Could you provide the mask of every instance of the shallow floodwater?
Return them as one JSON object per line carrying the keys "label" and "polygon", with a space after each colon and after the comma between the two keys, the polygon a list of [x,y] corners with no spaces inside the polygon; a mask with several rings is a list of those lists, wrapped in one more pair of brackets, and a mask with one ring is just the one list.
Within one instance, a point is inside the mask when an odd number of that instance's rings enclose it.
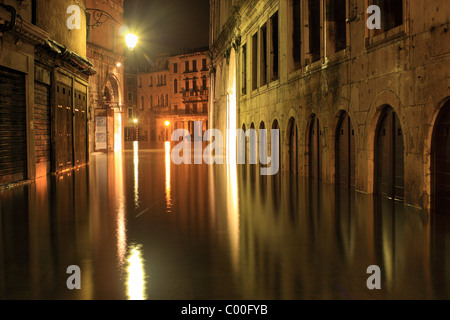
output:
{"label": "shallow floodwater", "polygon": [[[331,185],[314,182],[286,173],[271,177],[261,177],[256,166],[242,166],[172,165],[168,148],[145,149],[130,145],[124,153],[92,154],[89,167],[60,175],[39,179],[34,183],[0,191],[0,299],[230,299],[450,299],[450,219],[388,201],[353,192],[337,190]],[[81,290],[70,291],[65,284],[69,276],[66,272],[70,265],[79,266],[81,271]],[[377,265],[381,270],[381,290],[368,290],[366,283],[368,278],[367,267]]]}

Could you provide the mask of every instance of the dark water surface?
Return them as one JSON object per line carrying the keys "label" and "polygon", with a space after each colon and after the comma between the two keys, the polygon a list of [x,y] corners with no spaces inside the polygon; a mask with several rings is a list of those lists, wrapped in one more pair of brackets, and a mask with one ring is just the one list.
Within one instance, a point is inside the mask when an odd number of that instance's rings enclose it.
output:
{"label": "dark water surface", "polygon": [[[378,200],[371,196],[337,190],[331,185],[311,182],[286,173],[273,177],[261,177],[256,167],[191,165],[173,166],[166,150],[137,150],[132,148],[122,154],[94,154],[88,168],[38,180],[34,183],[0,191],[0,299],[308,299],[450,299],[450,223],[448,219],[386,200]],[[66,288],[67,268],[70,264],[81,267],[81,290],[71,291]],[[381,290],[370,291],[365,284],[369,276],[366,272],[369,265],[378,265],[382,270]]]}

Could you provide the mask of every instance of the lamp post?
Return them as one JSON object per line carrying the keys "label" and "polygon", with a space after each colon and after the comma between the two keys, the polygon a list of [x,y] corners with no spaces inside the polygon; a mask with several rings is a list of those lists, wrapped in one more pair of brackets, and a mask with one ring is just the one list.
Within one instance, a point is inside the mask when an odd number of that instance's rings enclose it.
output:
{"label": "lamp post", "polygon": [[135,141],[139,141],[139,133],[138,120],[136,117],[133,121],[135,126]]}
{"label": "lamp post", "polygon": [[135,35],[131,33],[128,33],[125,39],[128,47],[130,51],[133,51],[136,46],[138,41],[138,37]]}
{"label": "lamp post", "polygon": [[168,141],[169,141],[169,136],[168,132],[170,124],[170,121],[166,120],[164,123],[164,124],[166,128],[166,135],[165,140]]}

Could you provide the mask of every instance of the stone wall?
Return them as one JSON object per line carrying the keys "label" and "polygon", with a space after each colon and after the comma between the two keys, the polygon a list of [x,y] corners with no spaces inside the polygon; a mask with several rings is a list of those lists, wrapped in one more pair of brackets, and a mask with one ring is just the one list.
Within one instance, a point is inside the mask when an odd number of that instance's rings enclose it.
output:
{"label": "stone wall", "polygon": [[[403,24],[391,30],[375,34],[366,27],[367,14],[365,13],[368,3],[363,0],[346,1],[346,48],[338,52],[329,48],[332,44],[330,32],[321,33],[319,61],[313,62],[306,19],[307,1],[302,1],[303,21],[301,66],[296,71],[292,56],[292,1],[239,1],[234,8],[236,13],[230,17],[219,35],[211,40],[215,73],[212,79],[212,115],[214,127],[223,130],[227,129],[227,115],[230,111],[227,101],[231,91],[229,74],[233,74],[230,61],[230,52],[236,52],[237,96],[236,102],[237,118],[236,127],[259,128],[262,121],[269,130],[276,119],[280,125],[282,141],[281,146],[283,170],[288,170],[288,157],[287,146],[289,142],[288,123],[291,118],[295,119],[298,130],[298,157],[299,173],[305,176],[309,174],[308,148],[309,128],[313,114],[319,119],[322,154],[320,162],[322,179],[327,182],[335,183],[335,152],[336,130],[342,113],[346,112],[350,117],[355,133],[356,147],[356,190],[366,193],[374,193],[375,138],[378,124],[384,107],[391,106],[399,118],[403,132],[405,202],[412,205],[428,208],[430,204],[431,182],[431,144],[434,122],[441,107],[450,96],[449,62],[450,58],[449,26],[450,6],[449,1],[404,1]],[[258,48],[257,89],[253,91],[252,66],[252,38],[270,19],[278,11],[279,27],[279,78],[261,86],[260,49]],[[242,47],[247,44],[247,67],[246,94],[241,90],[243,81]],[[321,30],[328,30],[329,20],[320,19]],[[326,0],[321,7],[322,12],[326,11]]]}

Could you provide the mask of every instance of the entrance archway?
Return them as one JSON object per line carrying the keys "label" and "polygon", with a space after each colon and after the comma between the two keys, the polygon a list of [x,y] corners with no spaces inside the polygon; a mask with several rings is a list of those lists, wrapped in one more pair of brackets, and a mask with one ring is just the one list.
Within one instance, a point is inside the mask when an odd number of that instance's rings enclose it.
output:
{"label": "entrance archway", "polygon": [[399,119],[392,107],[386,106],[381,115],[378,125],[376,135],[375,150],[375,163],[376,193],[380,196],[397,200],[404,201],[404,148],[403,133]]}
{"label": "entrance archway", "polygon": [[308,156],[309,166],[309,177],[315,179],[321,179],[321,168],[320,164],[321,158],[320,135],[321,135],[319,123],[319,120],[314,114],[311,119],[309,130]]}
{"label": "entrance archway", "polygon": [[297,173],[298,171],[298,136],[297,125],[295,120],[292,116],[289,121],[287,131],[288,135],[287,139],[288,159],[288,170],[291,172]]}
{"label": "entrance archway", "polygon": [[336,184],[344,188],[355,188],[355,134],[349,115],[345,111],[341,115],[336,132],[336,149],[335,153],[336,157]]}
{"label": "entrance archway", "polygon": [[450,215],[450,101],[449,99],[442,108],[437,118],[433,134],[432,153],[432,197],[434,210],[439,214]]}

